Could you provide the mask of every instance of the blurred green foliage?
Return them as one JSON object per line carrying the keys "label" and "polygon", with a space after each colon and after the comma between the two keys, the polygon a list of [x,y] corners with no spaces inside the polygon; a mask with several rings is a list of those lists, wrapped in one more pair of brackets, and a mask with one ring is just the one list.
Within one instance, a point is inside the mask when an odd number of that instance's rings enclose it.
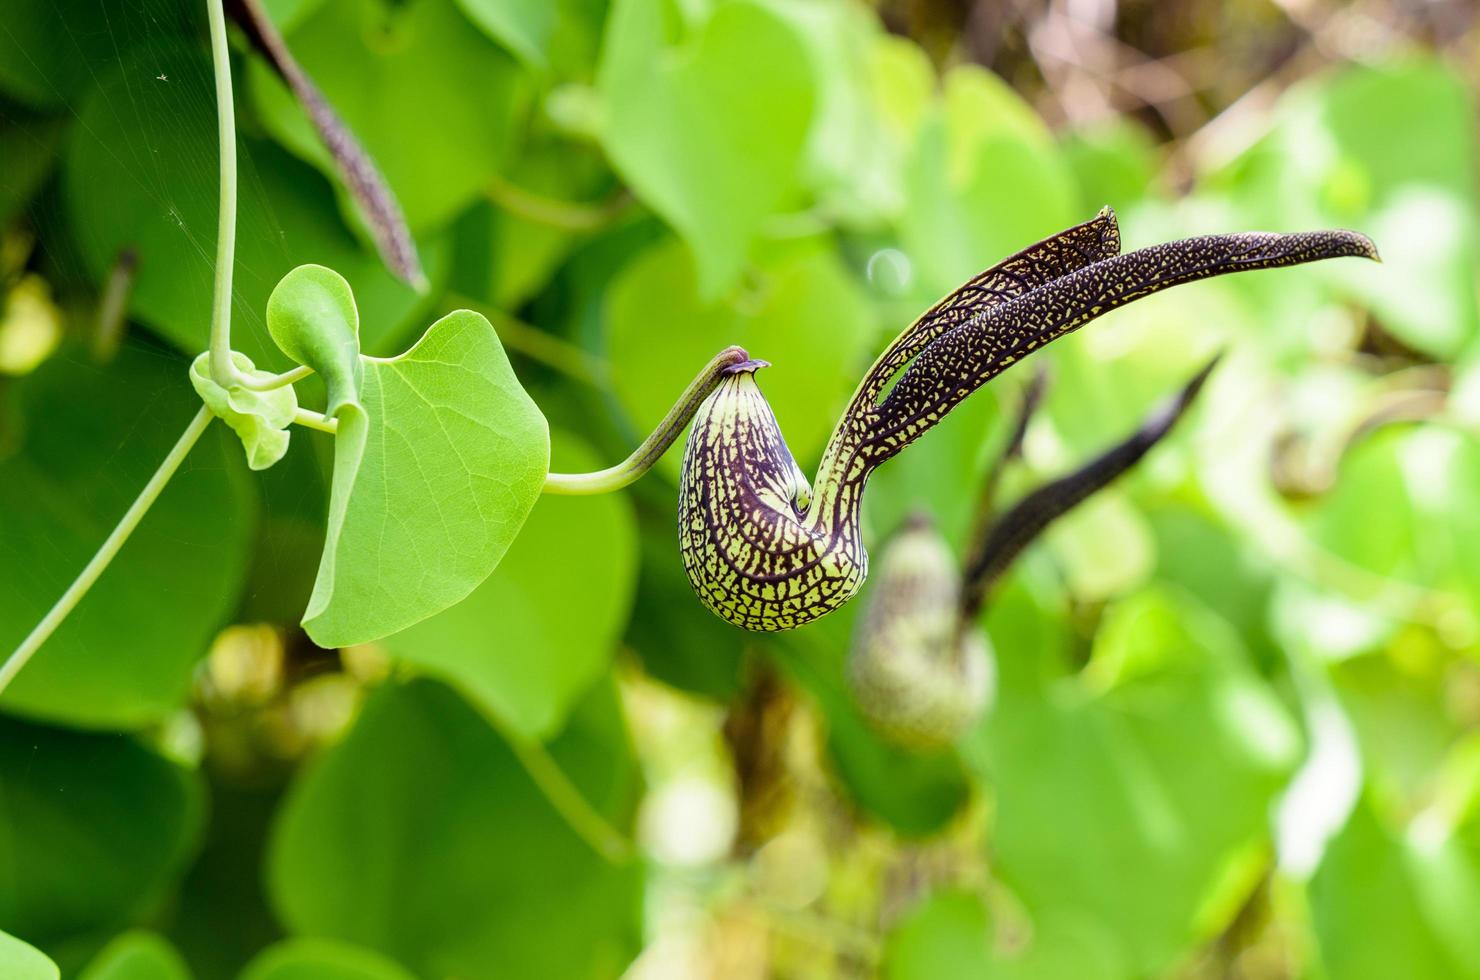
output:
{"label": "blurred green foliage", "polygon": [[[1327,265],[1200,283],[1115,313],[1039,355],[1055,379],[1004,491],[1010,495],[1113,441],[1219,348],[1230,351],[1191,418],[1143,467],[1061,522],[1028,552],[983,617],[998,672],[996,705],[956,749],[921,756],[872,732],[841,683],[855,608],[779,638],[741,635],[700,608],[679,568],[673,462],[619,496],[540,499],[497,572],[462,603],[373,647],[318,651],[298,629],[328,526],[328,443],[300,431],[279,467],[253,475],[221,432],[204,441],[95,590],[0,702],[0,974],[47,977],[30,943],[87,980],[662,976],[1418,978],[1480,978],[1480,382],[1474,79],[1422,31],[1351,58],[1298,59],[1195,132],[1141,110],[1084,117],[1066,109],[1077,89],[1006,41],[989,71],[965,31],[943,50],[934,5],[817,0],[268,0],[290,48],[374,159],[402,204],[431,285],[421,294],[393,278],[303,109],[241,32],[234,35],[243,178],[235,300],[236,346],[267,368],[286,367],[267,336],[267,295],[286,271],[308,261],[338,269],[355,289],[365,354],[396,352],[442,313],[475,306],[495,322],[518,379],[553,425],[553,469],[592,470],[624,456],[713,352],[735,342],[774,364],[759,380],[806,470],[873,352],[938,296],[1004,255],[1113,204],[1129,247],[1200,232],[1352,227],[1376,240],[1385,265]],[[13,647],[82,565],[191,414],[187,362],[207,341],[217,195],[214,109],[201,4],[188,0],[7,0],[0,26],[0,652]],[[865,504],[873,550],[916,508],[962,544],[982,477],[1025,376],[1014,370],[878,474]],[[379,579],[447,573],[448,553],[386,555]],[[127,334],[112,340],[99,297],[121,277]],[[1144,4],[1125,3],[1114,29],[1144,38]],[[600,846],[602,828],[634,842],[631,854]],[[1229,30],[1260,19],[1242,2]]]}

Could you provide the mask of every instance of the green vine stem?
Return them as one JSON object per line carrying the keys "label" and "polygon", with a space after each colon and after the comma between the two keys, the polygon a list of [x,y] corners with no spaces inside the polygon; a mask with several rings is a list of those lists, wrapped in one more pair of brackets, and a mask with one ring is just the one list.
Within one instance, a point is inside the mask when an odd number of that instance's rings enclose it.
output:
{"label": "green vine stem", "polygon": [[606,819],[585,797],[541,743],[521,735],[490,714],[488,718],[499,731],[537,788],[565,822],[594,852],[613,865],[626,864],[635,857],[635,848],[632,841],[609,823]]}
{"label": "green vine stem", "polygon": [[718,353],[693,380],[651,435],[623,462],[603,470],[580,474],[549,473],[543,489],[545,493],[560,495],[592,495],[619,490],[633,483],[649,470],[682,433],[703,402],[729,374],[742,365],[756,365],[743,348],[731,346]]}
{"label": "green vine stem", "polygon": [[237,162],[233,88],[223,0],[207,0],[214,82],[216,94],[219,150],[219,195],[217,244],[209,350],[211,379],[224,388],[238,386],[257,391],[271,390],[291,384],[313,372],[304,368],[296,368],[282,374],[253,379],[241,374],[231,357],[230,327],[237,207]]}
{"label": "green vine stem", "polygon": [[487,187],[487,196],[490,202],[504,211],[529,221],[565,231],[581,232],[599,229],[621,215],[633,203],[630,194],[625,191],[619,191],[606,201],[593,204],[570,202],[542,196],[518,186],[496,175]]}
{"label": "green vine stem", "polygon": [[575,380],[592,385],[601,384],[607,374],[605,363],[574,344],[548,333],[506,312],[461,293],[447,293],[444,313],[450,313],[460,309],[469,309],[482,315],[490,321],[504,346],[565,374]]}
{"label": "green vine stem", "polygon": [[89,563],[37,625],[0,667],[0,693],[2,693],[31,657],[65,619],[112,561],[194,446],[214,416],[203,405],[171,450]]}
{"label": "green vine stem", "polygon": [[212,379],[224,388],[241,383],[240,373],[231,359],[230,323],[235,239],[237,184],[236,140],[234,120],[234,99],[223,0],[207,0],[217,110],[219,153],[219,194],[218,227],[210,343],[210,366]]}

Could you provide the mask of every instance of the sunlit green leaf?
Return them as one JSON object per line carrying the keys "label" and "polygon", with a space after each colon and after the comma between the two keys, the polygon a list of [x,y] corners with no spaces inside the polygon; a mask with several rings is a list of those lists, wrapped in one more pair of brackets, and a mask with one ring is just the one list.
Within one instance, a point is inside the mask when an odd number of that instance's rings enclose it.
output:
{"label": "sunlit green leaf", "polygon": [[1373,304],[1387,329],[1418,349],[1444,358],[1455,356],[1476,334],[1480,321],[1473,281],[1477,255],[1476,194],[1472,178],[1476,165],[1473,100],[1462,79],[1437,59],[1416,57],[1370,67],[1351,67],[1318,78],[1285,94],[1276,114],[1277,124],[1265,138],[1216,175],[1217,186],[1230,190],[1242,212],[1276,228],[1333,225],[1362,228],[1378,243],[1385,265],[1375,270],[1324,270],[1318,275]]}
{"label": "sunlit green leaf", "polygon": [[1127,208],[1150,194],[1160,163],[1154,139],[1145,128],[1128,119],[1116,118],[1067,133],[1060,142],[1063,158],[1073,174],[1080,191],[1078,202],[1082,211],[1088,215],[1107,205],[1120,209]]}
{"label": "sunlit green leaf", "polygon": [[695,254],[698,296],[711,300],[735,281],[752,243],[765,222],[795,186],[815,103],[807,52],[790,23],[764,3],[744,0],[720,4],[698,24],[678,25],[667,4],[641,0],[616,0],[609,20],[597,83],[605,104],[603,142],[614,163],[636,193],[677,230]]}
{"label": "sunlit green leaf", "polygon": [[[1428,428],[1407,431],[1388,429],[1361,440],[1342,458],[1333,489],[1318,502],[1309,516],[1310,533],[1323,548],[1359,568],[1389,579],[1447,589],[1468,597],[1472,604],[1480,604],[1480,564],[1475,561],[1476,546],[1480,546],[1480,518],[1476,517],[1480,494],[1480,441],[1452,429]],[[1372,513],[1383,513],[1383,521],[1370,520]]]}
{"label": "sunlit green leaf", "polygon": [[491,324],[477,313],[458,311],[436,322],[410,351],[392,360],[365,358],[361,394],[363,408],[347,405],[340,412],[327,538],[318,577],[302,622],[314,641],[325,647],[372,641],[410,626],[462,600],[491,573],[519,530],[539,494],[547,471],[548,435],[545,420],[514,375]]}
{"label": "sunlit green leaf", "polygon": [[[641,868],[609,866],[569,829],[480,714],[442,685],[422,681],[377,692],[350,734],[301,778],[282,811],[269,863],[270,890],[282,918],[294,931],[359,943],[393,956],[419,973],[473,979],[510,976],[616,976],[623,970],[640,942]],[[568,730],[549,746],[553,758],[593,805],[620,826],[629,823],[636,773],[612,687],[603,684],[577,711]]]}
{"label": "sunlit green leaf", "polygon": [[1021,899],[1031,917],[1086,919],[1108,929],[1128,969],[1138,976],[1163,969],[1197,939],[1223,927],[1267,859],[1269,805],[1294,766],[1298,751],[1297,732],[1277,700],[1249,671],[1235,633],[1205,610],[1157,589],[1119,603],[1102,627],[1086,673],[1040,689],[1003,684],[997,707],[968,747],[994,787],[998,804],[991,846],[997,872]]}
{"label": "sunlit green leaf", "polygon": [[241,975],[241,980],[414,980],[413,976],[396,962],[365,948],[326,939],[297,939],[280,943],[265,950],[248,965]]}
{"label": "sunlit green leaf", "polygon": [[945,890],[932,895],[909,912],[886,939],[881,974],[887,980],[1049,980],[1108,980],[1130,976],[1117,956],[1112,936],[1088,920],[1051,920],[1034,922],[1032,936],[1027,949],[1001,949],[990,918],[979,896],[962,891]]}
{"label": "sunlit green leaf", "polygon": [[[1472,924],[1480,913],[1480,864],[1473,853],[1438,826],[1429,833],[1404,833],[1387,826],[1371,798],[1363,798],[1340,833],[1331,842],[1310,887],[1312,917],[1326,972],[1334,980],[1375,980],[1397,975],[1423,980],[1480,977],[1480,954]],[[1382,903],[1361,900],[1372,895],[1385,896]]]}
{"label": "sunlit green leaf", "polygon": [[146,932],[127,932],[112,940],[81,974],[79,980],[191,980],[192,974],[181,957],[166,940],[155,934]]}
{"label": "sunlit green leaf", "polygon": [[[240,445],[224,426],[212,426],[101,578],[0,699],[7,710],[87,727],[136,727],[164,718],[186,700],[195,664],[231,610],[241,584],[253,520],[252,493],[245,476]],[[82,570],[201,405],[186,380],[187,362],[155,350],[130,346],[105,368],[87,363],[76,351],[57,357],[27,379],[23,391],[21,445],[0,464],[0,650],[12,651]]]}
{"label": "sunlit green leaf", "polygon": [[[502,721],[527,737],[543,740],[559,730],[572,706],[608,668],[631,604],[636,556],[636,529],[630,505],[618,494],[593,497],[542,496],[494,575],[456,606],[384,641],[390,653],[435,673],[491,708]],[[554,466],[563,471],[599,470],[601,463],[580,441],[552,432]],[[572,586],[579,580],[580,615],[571,615]]]}
{"label": "sunlit green leaf", "polygon": [[0,932],[0,971],[14,980],[58,980],[59,972],[55,964],[38,950],[26,943],[4,932]]}
{"label": "sunlit green leaf", "polygon": [[934,86],[934,70],[918,47],[887,36],[873,13],[858,4],[834,3],[775,4],[770,8],[793,23],[797,37],[805,46],[818,99],[799,176],[819,200],[819,206],[844,223],[868,225],[897,216],[903,201],[902,167],[907,150],[913,145],[915,123],[910,117],[922,111]]}
{"label": "sunlit green leaf", "polygon": [[559,14],[560,0],[457,0],[458,5],[467,16],[494,40],[503,45],[532,67],[543,68],[547,63],[547,48],[556,27]]}
{"label": "sunlit green leaf", "polygon": [[960,66],[947,74],[939,107],[924,121],[906,177],[906,207],[900,223],[901,238],[929,293],[940,296],[998,260],[1076,221],[1091,217],[1075,212],[1076,197],[1072,180],[1046,128],[1027,105],[999,78],[975,66]]}

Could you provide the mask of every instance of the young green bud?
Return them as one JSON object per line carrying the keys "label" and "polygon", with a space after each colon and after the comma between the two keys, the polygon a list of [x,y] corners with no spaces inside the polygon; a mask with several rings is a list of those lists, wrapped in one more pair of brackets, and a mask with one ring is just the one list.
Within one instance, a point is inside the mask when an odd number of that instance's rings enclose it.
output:
{"label": "young green bud", "polygon": [[886,546],[869,604],[860,621],[847,664],[847,681],[860,712],[889,739],[914,748],[930,749],[952,744],[978,720],[991,698],[994,674],[985,634],[974,626],[962,628],[959,616],[961,577],[950,549],[927,517],[913,517]]}

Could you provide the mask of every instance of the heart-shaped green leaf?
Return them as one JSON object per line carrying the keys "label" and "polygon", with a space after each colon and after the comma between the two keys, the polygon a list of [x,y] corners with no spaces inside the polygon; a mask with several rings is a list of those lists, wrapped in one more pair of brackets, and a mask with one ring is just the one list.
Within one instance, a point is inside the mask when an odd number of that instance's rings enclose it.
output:
{"label": "heart-shaped green leaf", "polygon": [[[630,609],[636,569],[636,529],[631,504],[619,494],[590,497],[542,496],[494,575],[456,606],[384,641],[392,654],[441,676],[492,710],[503,722],[526,737],[544,740],[560,730],[571,707],[608,668]],[[595,470],[601,465],[594,453],[570,437],[554,438],[555,456],[561,471]],[[581,616],[571,616],[569,586],[572,562],[581,564]]]}
{"label": "heart-shaped green leaf", "polygon": [[4,932],[0,932],[0,974],[12,980],[58,980],[60,975],[56,964],[38,950],[26,943]]}
{"label": "heart-shaped green leaf", "polygon": [[518,532],[540,492],[548,466],[548,433],[544,417],[518,382],[490,323],[479,314],[460,310],[436,322],[410,351],[392,360],[364,358],[360,405],[347,404],[340,409],[327,537],[316,583],[302,623],[314,641],[327,648],[372,641],[406,628],[462,600],[491,573]]}
{"label": "heart-shaped green leaf", "polygon": [[351,286],[336,272],[323,266],[305,265],[296,268],[286,275],[273,290],[267,304],[267,326],[274,341],[280,349],[299,364],[312,367],[324,382],[327,392],[326,416],[335,417],[342,406],[359,403],[358,393],[363,372],[359,346],[359,316]]}
{"label": "heart-shaped green leaf", "polygon": [[614,164],[635,191],[679,232],[697,256],[700,295],[709,300],[733,282],[761,225],[795,186],[813,113],[814,79],[794,24],[761,3],[745,0],[722,4],[676,46],[669,44],[664,4],[646,0],[618,0],[611,14],[597,82],[606,107],[603,141]]}
{"label": "heart-shaped green leaf", "polygon": [[493,39],[503,45],[533,68],[542,69],[548,64],[547,49],[558,24],[563,0],[456,0],[465,15]]}
{"label": "heart-shaped green leaf", "polygon": [[[290,437],[286,429],[292,423],[297,407],[296,395],[291,385],[265,391],[256,391],[240,385],[224,388],[211,379],[209,366],[210,354],[205,351],[192,363],[189,375],[192,385],[207,407],[235,431],[242,442],[251,470],[264,470],[277,463],[287,452]],[[232,352],[232,358],[238,370],[249,377],[263,377],[271,373],[257,371],[249,358],[238,352]]]}

